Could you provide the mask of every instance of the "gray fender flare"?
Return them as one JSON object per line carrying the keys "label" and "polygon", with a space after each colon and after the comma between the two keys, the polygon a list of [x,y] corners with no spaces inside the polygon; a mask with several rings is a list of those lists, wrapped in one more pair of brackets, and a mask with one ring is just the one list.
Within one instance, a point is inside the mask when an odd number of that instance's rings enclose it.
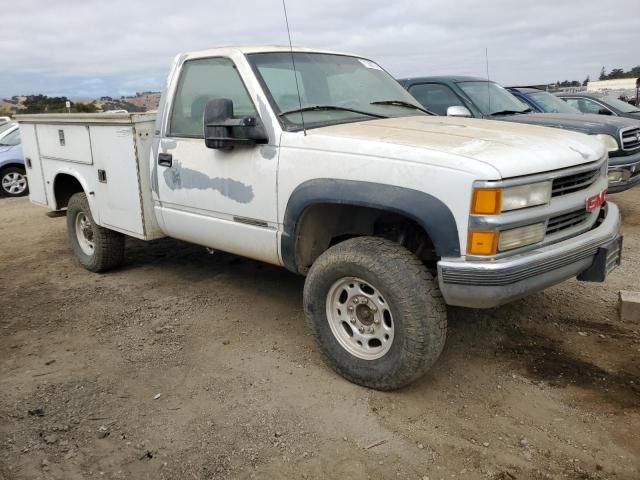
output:
{"label": "gray fender flare", "polygon": [[300,273],[296,260],[296,248],[298,221],[306,208],[315,204],[340,204],[360,206],[380,209],[403,215],[418,223],[430,237],[434,244],[437,255],[451,257],[460,256],[460,245],[456,221],[450,209],[438,198],[423,192],[407,188],[370,182],[330,179],[314,179],[302,183],[292,192],[285,210],[281,240],[281,255],[285,267],[291,271]]}

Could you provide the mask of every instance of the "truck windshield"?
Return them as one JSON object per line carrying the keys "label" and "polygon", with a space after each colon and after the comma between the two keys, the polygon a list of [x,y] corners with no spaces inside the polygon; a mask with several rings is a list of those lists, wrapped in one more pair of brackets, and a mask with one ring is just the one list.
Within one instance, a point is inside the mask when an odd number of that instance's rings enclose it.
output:
{"label": "truck windshield", "polygon": [[558,113],[581,114],[582,112],[568,104],[556,96],[544,91],[530,93],[529,95],[541,106],[545,113]]}
{"label": "truck windshield", "polygon": [[495,83],[487,81],[466,81],[456,83],[472,101],[481,112],[483,116],[502,115],[524,113],[531,111],[531,109],[503,87]]}
{"label": "truck windshield", "polygon": [[386,72],[374,62],[356,57],[332,54],[297,52],[252,53],[246,56],[270,98],[272,106],[286,130],[299,130],[302,126],[302,119],[307,128],[317,127],[340,123],[371,120],[382,118],[425,114],[419,103]]}

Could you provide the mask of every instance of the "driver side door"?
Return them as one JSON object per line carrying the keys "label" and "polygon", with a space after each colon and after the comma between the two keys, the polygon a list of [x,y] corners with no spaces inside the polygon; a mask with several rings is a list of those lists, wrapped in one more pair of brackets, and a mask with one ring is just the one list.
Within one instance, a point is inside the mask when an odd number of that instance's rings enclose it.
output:
{"label": "driver side door", "polygon": [[170,114],[161,139],[156,161],[157,165],[158,203],[155,210],[162,222],[165,233],[172,237],[271,263],[278,264],[276,197],[277,150],[272,137],[266,145],[235,146],[232,150],[207,149],[203,137],[203,114],[208,101],[215,98],[227,98],[233,101],[234,117],[259,116],[234,62],[226,57],[188,59],[183,64],[173,98]]}

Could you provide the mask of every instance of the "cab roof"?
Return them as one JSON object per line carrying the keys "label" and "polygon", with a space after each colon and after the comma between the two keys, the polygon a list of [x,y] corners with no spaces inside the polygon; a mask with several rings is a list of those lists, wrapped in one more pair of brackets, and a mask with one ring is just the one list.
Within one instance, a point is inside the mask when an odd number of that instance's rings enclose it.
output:
{"label": "cab roof", "polygon": [[534,87],[527,86],[521,87],[523,86],[508,86],[510,87],[505,87],[509,90],[516,90],[523,93],[527,93],[546,92],[543,89]]}
{"label": "cab roof", "polygon": [[294,46],[292,48],[287,45],[234,45],[184,52],[179,55],[191,58],[199,58],[204,57],[237,54],[267,53],[278,52],[285,52],[316,53],[345,55],[363,58],[352,54],[321,49],[317,49]]}
{"label": "cab roof", "polygon": [[448,83],[447,82],[453,83],[473,81],[487,81],[487,79],[485,78],[470,76],[453,76],[434,76],[414,77],[410,77],[399,79],[399,82],[405,84],[409,83],[432,82]]}

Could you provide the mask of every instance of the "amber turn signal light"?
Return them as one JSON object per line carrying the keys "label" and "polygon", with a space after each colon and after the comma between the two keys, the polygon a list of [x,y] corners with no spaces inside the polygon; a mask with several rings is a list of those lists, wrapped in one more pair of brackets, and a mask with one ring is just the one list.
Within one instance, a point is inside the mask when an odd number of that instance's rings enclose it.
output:
{"label": "amber turn signal light", "polygon": [[470,255],[492,255],[496,254],[498,245],[499,232],[495,231],[469,231],[467,250]]}
{"label": "amber turn signal light", "polygon": [[497,214],[501,212],[501,197],[502,192],[500,189],[482,188],[474,189],[473,195],[471,211],[472,214]]}

